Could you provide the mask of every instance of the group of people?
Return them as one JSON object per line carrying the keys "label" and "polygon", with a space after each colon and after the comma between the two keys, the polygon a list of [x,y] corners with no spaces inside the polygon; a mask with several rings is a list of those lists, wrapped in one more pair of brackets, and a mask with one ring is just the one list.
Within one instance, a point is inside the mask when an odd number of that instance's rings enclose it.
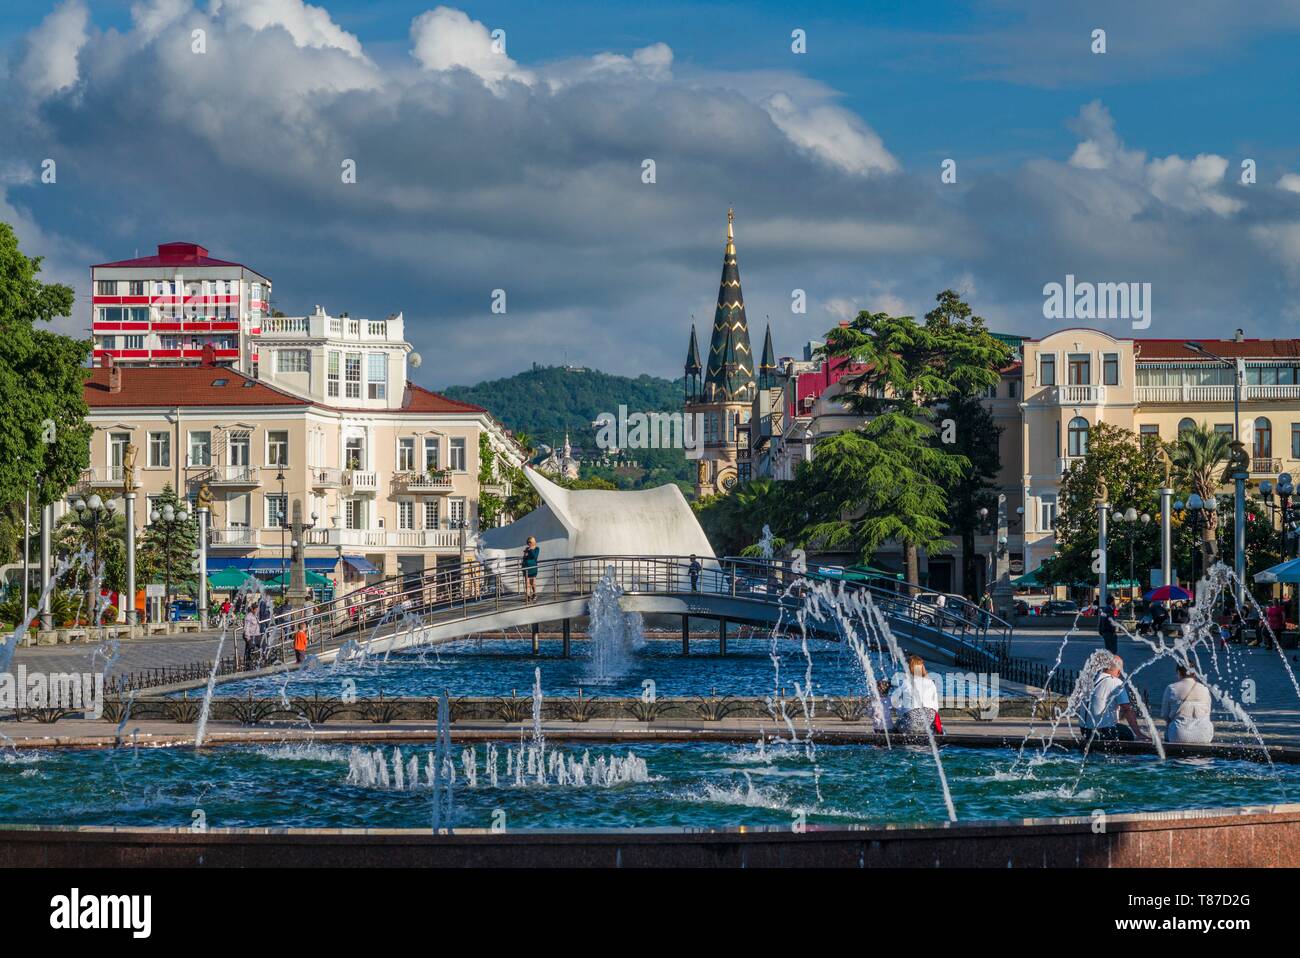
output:
{"label": "group of people", "polygon": [[300,610],[291,622],[274,624],[274,607],[267,594],[239,592],[232,602],[229,598],[222,603],[221,614],[242,622],[241,630],[244,642],[244,660],[247,667],[269,665],[285,631],[292,628],[295,659],[298,664],[303,663],[309,643],[309,623],[312,612],[310,604]]}
{"label": "group of people", "polygon": [[[1140,725],[1140,714],[1133,704],[1123,674],[1123,660],[1117,655],[1111,653],[1109,659],[1097,673],[1088,698],[1080,710],[1080,731],[1086,741],[1151,741]],[[1158,717],[1166,723],[1164,738],[1167,743],[1196,744],[1209,744],[1213,738],[1214,730],[1211,718],[1212,696],[1208,687],[1189,665],[1179,663],[1177,667],[1178,679],[1165,688]]]}

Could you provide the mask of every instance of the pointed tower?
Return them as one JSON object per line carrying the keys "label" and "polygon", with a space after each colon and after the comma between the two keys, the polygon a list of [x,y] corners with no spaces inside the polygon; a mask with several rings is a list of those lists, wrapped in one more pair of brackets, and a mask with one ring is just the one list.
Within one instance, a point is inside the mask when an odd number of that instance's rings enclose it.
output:
{"label": "pointed tower", "polygon": [[[703,381],[699,382],[700,360],[693,326],[686,365],[687,393],[685,412],[695,417],[696,428],[703,436],[703,450],[697,464],[696,495],[701,496],[730,491],[739,482],[749,479],[749,424],[752,402],[756,393],[755,372],[737,260],[734,233],[734,210],[729,209],[726,240],[718,298]],[[699,383],[699,387],[692,390],[692,382]]]}
{"label": "pointed tower", "polygon": [[[705,400],[712,402],[749,402],[755,389],[752,355],[734,240],[734,210],[729,208],[726,244],[718,297],[712,333],[708,366],[705,378]],[[736,360],[733,370],[724,369],[726,344],[729,335],[734,342]]]}
{"label": "pointed tower", "polygon": [[762,390],[775,387],[776,368],[770,323],[768,323],[766,330],[762,355],[759,366],[758,389]]}
{"label": "pointed tower", "polygon": [[692,323],[685,366],[685,403],[689,404],[698,401],[702,388],[701,378],[702,368],[694,322]]}

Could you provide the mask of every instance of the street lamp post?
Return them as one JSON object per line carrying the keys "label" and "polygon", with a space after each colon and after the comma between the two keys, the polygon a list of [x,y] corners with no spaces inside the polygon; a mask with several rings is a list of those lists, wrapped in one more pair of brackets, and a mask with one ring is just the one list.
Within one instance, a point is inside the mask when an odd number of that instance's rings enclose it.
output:
{"label": "street lamp post", "polygon": [[280,485],[280,494],[276,510],[277,520],[281,529],[282,549],[281,603],[285,601],[288,573],[288,556],[286,544],[287,520],[285,506],[287,502],[285,487],[286,478],[283,472],[283,467],[279,466],[276,478]]}
{"label": "street lamp post", "polygon": [[164,541],[164,622],[170,622],[171,585],[172,581],[172,545],[175,534],[189,521],[190,515],[187,502],[182,501],[178,509],[169,504],[163,506],[161,510],[156,508],[150,511],[149,517],[152,525],[162,530]]}
{"label": "street lamp post", "polygon": [[1130,506],[1122,512],[1116,510],[1112,517],[1116,524],[1116,530],[1123,528],[1128,546],[1130,579],[1129,577],[1130,601],[1135,603],[1137,597],[1135,593],[1136,586],[1135,555],[1136,523],[1141,522],[1144,527],[1151,522],[1151,516],[1146,513],[1138,514],[1135,508]]}
{"label": "street lamp post", "polygon": [[98,625],[99,612],[98,607],[101,578],[98,573],[100,566],[100,525],[103,520],[113,518],[116,510],[116,503],[110,499],[107,503],[97,494],[93,494],[87,498],[77,498],[72,503],[79,523],[90,531],[91,539],[91,559],[92,563],[89,584],[92,594],[90,598],[90,610]]}

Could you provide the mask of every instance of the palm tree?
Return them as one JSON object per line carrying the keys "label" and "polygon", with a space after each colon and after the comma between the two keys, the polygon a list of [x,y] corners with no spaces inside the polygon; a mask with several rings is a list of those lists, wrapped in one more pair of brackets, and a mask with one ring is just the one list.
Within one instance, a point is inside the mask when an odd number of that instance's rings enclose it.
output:
{"label": "palm tree", "polygon": [[[1227,433],[1219,432],[1202,423],[1181,431],[1172,449],[1172,459],[1181,483],[1204,500],[1215,494],[1224,481],[1224,472],[1231,450],[1231,438]],[[1202,550],[1208,562],[1215,553],[1214,542],[1218,516],[1208,509],[1201,530]]]}

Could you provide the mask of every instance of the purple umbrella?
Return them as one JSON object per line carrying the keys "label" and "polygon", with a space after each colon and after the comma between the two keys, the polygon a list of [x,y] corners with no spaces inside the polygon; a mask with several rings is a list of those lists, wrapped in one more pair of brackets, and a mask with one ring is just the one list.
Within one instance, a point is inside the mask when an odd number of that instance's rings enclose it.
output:
{"label": "purple umbrella", "polygon": [[1144,598],[1148,601],[1153,601],[1190,600],[1191,596],[1187,591],[1177,586],[1166,585],[1153,590],[1145,594]]}

